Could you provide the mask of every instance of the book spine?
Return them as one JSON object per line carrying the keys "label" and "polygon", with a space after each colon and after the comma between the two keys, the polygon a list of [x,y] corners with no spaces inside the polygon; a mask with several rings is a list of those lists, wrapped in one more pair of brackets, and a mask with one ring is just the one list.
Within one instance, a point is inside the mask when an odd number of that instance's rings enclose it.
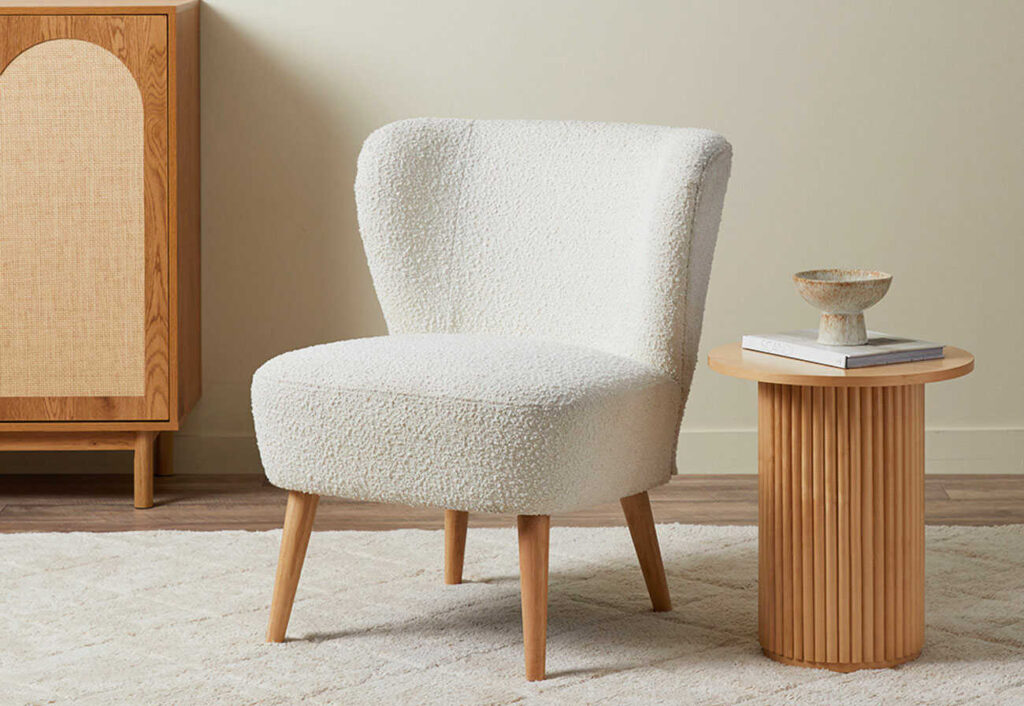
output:
{"label": "book spine", "polygon": [[849,359],[847,367],[852,368],[873,367],[873,366],[913,362],[944,358],[943,348],[922,350],[870,356],[859,358],[853,357]]}

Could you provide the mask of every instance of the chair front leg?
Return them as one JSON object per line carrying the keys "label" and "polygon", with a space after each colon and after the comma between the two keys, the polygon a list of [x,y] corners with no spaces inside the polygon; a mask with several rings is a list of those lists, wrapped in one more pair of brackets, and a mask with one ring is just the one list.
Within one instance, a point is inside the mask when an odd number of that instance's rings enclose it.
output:
{"label": "chair front leg", "polygon": [[267,642],[280,642],[284,640],[297,587],[309,541],[319,499],[318,495],[291,491],[288,497],[282,538],[274,588],[267,635]]}
{"label": "chair front leg", "polygon": [[444,577],[445,583],[451,585],[462,583],[466,539],[468,526],[468,512],[445,509],[445,564]]}
{"label": "chair front leg", "polygon": [[648,493],[642,492],[620,500],[650,597],[654,612],[671,611],[671,601]]}
{"label": "chair front leg", "polygon": [[521,582],[522,622],[523,628],[526,675],[527,681],[536,681],[545,679],[549,542],[550,517],[545,515],[519,515],[517,519],[518,529]]}

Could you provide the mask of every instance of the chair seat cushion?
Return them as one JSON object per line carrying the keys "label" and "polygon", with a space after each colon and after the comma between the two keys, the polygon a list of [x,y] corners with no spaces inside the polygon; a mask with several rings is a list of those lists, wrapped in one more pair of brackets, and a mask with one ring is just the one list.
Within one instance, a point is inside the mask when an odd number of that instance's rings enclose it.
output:
{"label": "chair seat cushion", "polygon": [[471,334],[415,334],[360,339],[315,346],[286,353],[267,362],[253,375],[252,404],[260,454],[270,482],[285,489],[355,499],[474,511],[546,514],[580,508],[638,493],[665,482],[673,471],[682,390],[672,378],[643,363],[597,350],[539,339]]}

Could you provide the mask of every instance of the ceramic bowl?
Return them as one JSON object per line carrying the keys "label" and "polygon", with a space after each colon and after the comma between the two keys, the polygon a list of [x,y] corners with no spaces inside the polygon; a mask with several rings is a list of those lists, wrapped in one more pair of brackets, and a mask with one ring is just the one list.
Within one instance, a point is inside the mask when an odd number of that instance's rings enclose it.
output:
{"label": "ceramic bowl", "polygon": [[886,295],[892,280],[892,274],[871,270],[834,268],[811,270],[796,273],[793,277],[797,291],[804,300],[822,312],[819,325],[818,342],[827,345],[864,345],[867,341],[867,332],[863,311],[877,303]]}

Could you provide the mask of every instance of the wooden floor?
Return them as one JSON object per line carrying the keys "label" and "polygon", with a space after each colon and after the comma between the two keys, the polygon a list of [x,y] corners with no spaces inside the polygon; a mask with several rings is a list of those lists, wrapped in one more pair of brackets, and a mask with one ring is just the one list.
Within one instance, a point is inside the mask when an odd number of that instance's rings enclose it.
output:
{"label": "wooden floor", "polygon": [[[283,518],[286,494],[257,475],[181,475],[156,479],[156,507],[142,511],[132,508],[131,475],[0,475],[0,532],[39,531],[117,531],[163,529],[208,530],[234,529],[261,530],[280,528]],[[1024,476],[940,475],[926,479],[926,519],[929,524],[982,525],[1024,523]],[[757,524],[756,477],[747,475],[686,476],[675,477],[669,484],[650,492],[656,521],[707,524]],[[438,529],[443,527],[442,511],[324,498],[317,513],[316,530],[421,528]],[[619,503],[610,504],[553,517],[553,524],[567,526],[624,525]],[[469,526],[512,526],[515,522],[511,516],[472,513]]]}

